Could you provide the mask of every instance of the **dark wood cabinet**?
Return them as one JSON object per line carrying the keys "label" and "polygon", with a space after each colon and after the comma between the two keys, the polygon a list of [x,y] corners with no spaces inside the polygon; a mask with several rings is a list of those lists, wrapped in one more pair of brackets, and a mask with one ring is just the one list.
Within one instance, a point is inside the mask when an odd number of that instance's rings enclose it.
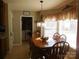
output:
{"label": "dark wood cabinet", "polygon": [[5,55],[7,54],[7,51],[6,46],[7,48],[6,43],[6,39],[7,41],[6,37],[0,37],[0,59],[4,59]]}
{"label": "dark wood cabinet", "polygon": [[4,58],[7,53],[9,49],[9,46],[8,41],[9,43],[8,38],[8,7],[7,3],[5,3],[1,0],[0,1],[0,59],[4,59]]}

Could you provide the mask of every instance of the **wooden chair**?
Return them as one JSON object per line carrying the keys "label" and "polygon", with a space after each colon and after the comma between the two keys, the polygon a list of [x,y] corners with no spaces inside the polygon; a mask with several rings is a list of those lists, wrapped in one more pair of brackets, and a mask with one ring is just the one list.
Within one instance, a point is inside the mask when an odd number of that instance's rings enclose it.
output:
{"label": "wooden chair", "polygon": [[48,58],[50,54],[51,49],[49,48],[41,48],[34,46],[32,46],[32,59],[48,59]]}
{"label": "wooden chair", "polygon": [[60,35],[60,41],[66,41],[67,38],[65,34],[61,34],[63,35]]}
{"label": "wooden chair", "polygon": [[67,39],[65,34],[60,35],[57,31],[55,34],[54,32],[53,39],[56,40],[58,42],[62,41],[66,41],[66,39]]}
{"label": "wooden chair", "polygon": [[40,52],[42,52],[40,48],[34,45],[33,41],[32,43],[31,48],[31,59],[40,59],[38,58],[42,59],[42,53]]}
{"label": "wooden chair", "polygon": [[64,41],[60,41],[62,42],[58,42],[54,44],[51,50],[51,57],[50,55],[49,59],[64,59],[64,58],[67,53],[69,49],[69,43]]}
{"label": "wooden chair", "polygon": [[42,58],[40,59],[48,59],[51,54],[51,48],[49,47],[45,48],[42,48],[41,50]]}

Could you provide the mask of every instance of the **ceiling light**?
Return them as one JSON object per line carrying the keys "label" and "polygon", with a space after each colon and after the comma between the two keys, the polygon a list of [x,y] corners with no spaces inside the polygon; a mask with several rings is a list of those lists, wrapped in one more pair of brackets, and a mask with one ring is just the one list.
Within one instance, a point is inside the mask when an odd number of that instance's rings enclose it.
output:
{"label": "ceiling light", "polygon": [[43,8],[43,0],[40,1],[41,5],[40,17],[40,22],[43,22],[43,14],[42,16]]}

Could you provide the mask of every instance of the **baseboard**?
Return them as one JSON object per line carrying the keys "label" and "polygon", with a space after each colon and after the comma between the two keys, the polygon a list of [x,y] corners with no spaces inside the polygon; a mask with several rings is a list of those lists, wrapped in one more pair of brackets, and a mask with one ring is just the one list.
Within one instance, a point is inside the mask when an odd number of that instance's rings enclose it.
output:
{"label": "baseboard", "polygon": [[23,44],[19,43],[16,43],[12,45],[14,46],[12,47],[17,46],[21,46]]}

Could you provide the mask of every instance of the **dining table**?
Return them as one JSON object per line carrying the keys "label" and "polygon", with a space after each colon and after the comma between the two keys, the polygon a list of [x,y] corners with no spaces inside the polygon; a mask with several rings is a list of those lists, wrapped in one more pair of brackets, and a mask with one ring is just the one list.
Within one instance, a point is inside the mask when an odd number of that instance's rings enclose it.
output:
{"label": "dining table", "polygon": [[56,43],[61,41],[63,40],[57,39],[57,40],[52,37],[42,37],[38,36],[40,37],[35,37],[35,34],[32,38],[33,47],[32,45],[33,49],[32,47],[32,59],[36,59],[44,57],[43,56],[47,59],[48,59],[51,54],[51,50]]}
{"label": "dining table", "polygon": [[40,37],[38,37],[33,39],[32,40],[32,41],[36,47],[43,48],[48,48],[53,46],[56,42],[57,41],[52,38],[50,38],[46,39],[46,40]]}
{"label": "dining table", "polygon": [[32,37],[33,35],[32,40],[33,44],[37,47],[42,48],[46,48],[51,47],[56,43],[62,41],[66,41],[66,36],[63,34],[61,35],[57,33],[56,33],[52,36],[54,37],[45,37],[37,36],[37,34],[33,34]]}
{"label": "dining table", "polygon": [[52,37],[40,37],[42,36],[36,37],[38,36],[33,35],[32,40],[33,45],[32,46],[32,59],[36,59],[44,57],[43,56],[48,59],[51,54],[51,50],[55,43],[60,42],[56,40]]}

